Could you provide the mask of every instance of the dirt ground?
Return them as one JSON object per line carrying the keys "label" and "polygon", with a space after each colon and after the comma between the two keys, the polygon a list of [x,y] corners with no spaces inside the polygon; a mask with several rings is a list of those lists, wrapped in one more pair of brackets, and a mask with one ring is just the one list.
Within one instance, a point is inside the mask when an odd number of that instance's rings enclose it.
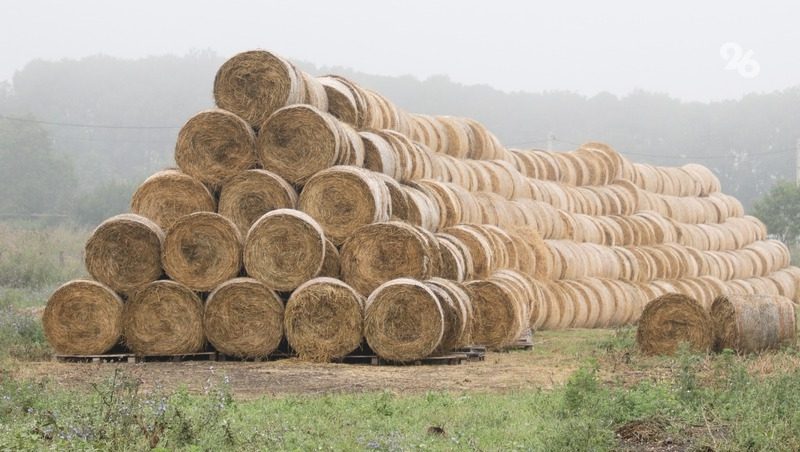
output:
{"label": "dirt ground", "polygon": [[499,353],[488,352],[485,361],[464,363],[459,365],[379,366],[361,364],[320,364],[304,362],[297,359],[284,359],[266,362],[221,362],[199,361],[130,363],[89,363],[21,362],[11,371],[15,377],[35,380],[46,379],[66,387],[87,387],[107,379],[118,369],[141,381],[144,389],[160,388],[167,390],[185,387],[192,392],[200,392],[211,383],[227,380],[234,395],[243,398],[294,393],[345,393],[389,390],[403,393],[433,390],[472,391],[512,391],[517,389],[550,388],[565,381],[572,372],[585,362],[585,356],[595,350],[597,343],[610,335],[612,331],[592,330],[544,332],[534,336],[534,350]]}

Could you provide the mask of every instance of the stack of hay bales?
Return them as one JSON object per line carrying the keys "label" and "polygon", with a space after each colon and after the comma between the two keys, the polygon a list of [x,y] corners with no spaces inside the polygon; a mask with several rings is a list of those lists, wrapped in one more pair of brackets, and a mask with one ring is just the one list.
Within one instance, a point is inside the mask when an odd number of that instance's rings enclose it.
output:
{"label": "stack of hay bales", "polygon": [[[278,56],[261,50],[235,55],[219,69],[213,87],[217,108],[197,113],[180,131],[174,155],[178,168],[161,171],[146,179],[133,196],[131,213],[112,218],[97,227],[86,246],[86,267],[96,281],[66,283],[52,296],[45,314],[45,332],[58,353],[103,353],[120,341],[136,354],[195,353],[209,344],[223,353],[248,358],[263,357],[274,351],[284,336],[301,357],[324,360],[345,356],[364,341],[383,358],[406,362],[474,343],[497,348],[511,345],[526,329],[611,327],[636,322],[649,300],[674,291],[698,299],[707,311],[716,295],[767,293],[798,300],[800,270],[790,266],[787,247],[768,238],[760,220],[745,215],[739,201],[721,193],[718,179],[704,166],[657,167],[632,163],[607,145],[589,142],[570,152],[508,149],[482,124],[466,118],[409,114],[382,96],[339,76],[312,77]],[[89,346],[80,341],[89,336],[102,337]]]}

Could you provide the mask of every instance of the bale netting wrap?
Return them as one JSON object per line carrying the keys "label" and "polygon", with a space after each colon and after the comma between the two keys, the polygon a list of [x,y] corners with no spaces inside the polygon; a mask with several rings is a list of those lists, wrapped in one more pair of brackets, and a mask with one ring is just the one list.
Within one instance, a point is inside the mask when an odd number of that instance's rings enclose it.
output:
{"label": "bale netting wrap", "polygon": [[301,77],[304,85],[304,103],[311,105],[323,111],[328,111],[329,106],[329,102],[326,89],[318,79],[299,69],[297,71]]}
{"label": "bale netting wrap", "polygon": [[169,169],[155,173],[144,181],[132,196],[131,207],[132,212],[150,219],[166,231],[181,217],[195,212],[206,211],[212,212],[216,210],[216,203],[214,198],[207,188],[199,181],[184,173],[173,169]]}
{"label": "bale netting wrap", "polygon": [[84,255],[86,268],[93,278],[120,293],[128,293],[143,285],[158,279],[163,274],[161,263],[161,249],[164,238],[164,234],[158,225],[144,217],[133,214],[121,214],[103,221],[92,233],[86,244]]}
{"label": "bale netting wrap", "polygon": [[203,324],[203,302],[191,289],[177,282],[168,280],[153,281],[138,291],[125,305],[123,315],[123,334],[126,345],[137,355],[170,355],[195,353],[203,350],[205,343]]}
{"label": "bale netting wrap", "polygon": [[667,293],[649,302],[642,313],[637,330],[637,342],[644,353],[650,355],[674,354],[677,350],[680,343],[685,342],[695,351],[706,352],[710,350],[713,341],[712,322],[708,312],[694,299],[685,295],[674,293]]}
{"label": "bale netting wrap", "polygon": [[73,355],[92,355],[106,353],[120,341],[122,330],[123,301],[112,289],[101,283],[88,280],[73,280],[60,286],[49,298],[42,318],[43,330],[48,342],[57,353]]}
{"label": "bale netting wrap", "polygon": [[304,187],[299,198],[299,209],[310,215],[318,221],[326,235],[334,244],[340,245],[358,228],[365,225],[389,220],[391,216],[391,196],[385,183],[368,170],[345,166],[337,166],[320,172],[311,178]]}
{"label": "bale netting wrap", "polygon": [[162,251],[162,261],[165,271],[170,278],[194,290],[203,292],[212,290],[223,282],[238,275],[242,265],[242,237],[235,225],[228,219],[219,214],[207,212],[197,212],[180,218],[167,232]]}
{"label": "bale netting wrap", "polygon": [[336,278],[336,279],[340,278],[341,272],[341,263],[340,254],[337,247],[329,240],[326,239],[325,248],[325,257],[321,268],[317,276],[324,277]]}
{"label": "bale netting wrap", "polygon": [[795,307],[791,300],[782,296],[754,295],[730,295],[718,295],[711,307],[711,316],[713,324],[715,350],[730,349],[740,353],[750,353],[792,345],[796,342],[796,324]]}
{"label": "bale netting wrap", "polygon": [[293,209],[297,206],[298,196],[293,187],[277,174],[261,169],[252,169],[240,173],[230,179],[224,184],[220,193],[218,212],[232,221],[238,228],[244,238],[250,227],[264,214],[270,211],[283,208]]}
{"label": "bale netting wrap", "polygon": [[256,151],[263,168],[274,172],[293,184],[302,185],[312,176],[320,171],[346,161],[346,150],[350,145],[344,142],[349,136],[341,131],[336,119],[327,113],[308,105],[290,105],[275,112],[265,121],[258,134]]}
{"label": "bale netting wrap", "polygon": [[474,314],[474,324],[472,334],[473,343],[485,345],[492,348],[500,348],[512,344],[519,337],[522,330],[528,324],[528,319],[524,319],[520,301],[517,295],[504,284],[491,280],[478,280],[467,283],[466,287],[471,290]]}
{"label": "bale netting wrap", "polygon": [[217,187],[224,181],[240,172],[254,167],[257,161],[255,151],[255,134],[249,124],[234,114],[221,109],[212,109],[200,112],[188,120],[179,132],[174,155],[175,161],[182,171],[209,185]]}
{"label": "bale netting wrap", "polygon": [[321,227],[312,217],[300,211],[288,209],[278,209],[265,214],[249,229],[244,248],[244,265],[248,275],[259,280],[271,288],[280,291],[290,291],[319,274],[325,259],[326,239]]}
{"label": "bale netting wrap", "polygon": [[413,226],[402,222],[387,222],[363,226],[354,232],[341,248],[341,269],[342,279],[361,294],[368,295],[380,285],[390,280],[403,277],[418,279],[427,279],[433,276],[432,252],[438,253],[438,248],[433,250],[426,236]]}
{"label": "bale netting wrap", "polygon": [[289,62],[269,52],[261,50],[254,50],[237,54],[225,62],[216,73],[213,90],[216,105],[237,115],[253,126],[257,126],[278,109],[286,105],[305,102],[305,83],[297,69]]}
{"label": "bale netting wrap", "polygon": [[206,337],[216,350],[226,355],[252,359],[265,357],[277,349],[283,336],[284,305],[278,295],[262,283],[252,278],[241,277],[226,281],[211,292],[207,300],[204,313],[204,325]]}
{"label": "bale netting wrap", "polygon": [[324,362],[343,357],[357,348],[361,343],[363,338],[364,298],[348,285],[336,279],[325,277],[319,277],[306,282],[295,290],[287,302],[284,320],[284,326],[288,343],[298,354],[301,359]]}
{"label": "bale netting wrap", "polygon": [[405,278],[401,278],[383,283],[368,298],[365,310],[364,332],[367,343],[376,354],[385,359],[401,362],[413,361],[427,357],[438,347],[444,332],[444,315],[436,295],[423,283]]}

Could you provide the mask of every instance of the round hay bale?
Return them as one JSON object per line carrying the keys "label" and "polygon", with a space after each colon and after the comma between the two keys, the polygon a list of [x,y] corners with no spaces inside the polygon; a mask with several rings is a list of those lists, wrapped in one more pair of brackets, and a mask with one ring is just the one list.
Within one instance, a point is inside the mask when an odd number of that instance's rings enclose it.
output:
{"label": "round hay bale", "polygon": [[446,229],[444,232],[453,236],[460,240],[468,249],[473,262],[473,276],[476,278],[485,278],[489,276],[494,269],[493,262],[493,254],[492,243],[488,238],[477,229],[471,228],[466,225],[458,225]]}
{"label": "round hay bale", "polygon": [[226,61],[219,69],[215,76],[213,92],[216,104],[220,108],[230,111],[247,121],[256,127],[278,109],[286,105],[305,102],[305,83],[297,69],[287,61],[278,56],[264,50],[255,50],[240,53]]}
{"label": "round hay bale", "polygon": [[150,219],[165,231],[169,229],[177,219],[194,212],[207,211],[212,212],[216,210],[216,203],[213,196],[205,186],[197,180],[186,174],[176,170],[168,169],[156,173],[149,177],[141,184],[133,195],[131,203],[132,212]]}
{"label": "round hay bale", "polygon": [[329,101],[326,88],[324,86],[318,79],[299,69],[297,69],[298,74],[300,75],[304,85],[304,90],[305,94],[304,99],[304,103],[311,105],[323,111],[328,111],[329,107]]}
{"label": "round hay bale", "polygon": [[351,125],[356,126],[360,126],[359,119],[359,105],[354,93],[342,79],[336,76],[329,75],[316,78],[324,88],[328,101],[328,111],[338,119]]}
{"label": "round hay bale", "polygon": [[327,113],[308,105],[290,105],[275,112],[265,121],[258,135],[256,143],[256,152],[263,167],[278,174],[292,184],[301,185],[312,176],[320,171],[331,167],[339,163],[347,163],[346,149],[351,145],[345,141],[349,136],[341,130],[336,119]]}
{"label": "round hay bale", "polygon": [[364,167],[375,172],[384,174],[394,179],[398,179],[402,176],[402,171],[399,167],[399,161],[392,145],[388,140],[381,135],[367,131],[359,132],[364,148]]}
{"label": "round hay bale", "polygon": [[325,242],[325,255],[322,267],[318,275],[320,277],[340,278],[341,273],[340,266],[341,268],[340,254],[336,246],[331,241],[326,239]]}
{"label": "round hay bale", "polygon": [[242,264],[242,238],[237,228],[230,220],[216,213],[198,212],[180,218],[167,232],[162,250],[161,260],[165,271],[170,278],[196,291],[210,291],[225,281],[238,275]]}
{"label": "round hay bale", "polygon": [[791,300],[782,296],[748,295],[720,295],[714,301],[711,307],[714,335],[714,350],[719,351],[728,348],[740,353],[749,353],[778,348],[795,344],[797,335],[795,309]]}
{"label": "round hay bale", "polygon": [[230,179],[224,184],[220,193],[218,212],[233,222],[238,228],[243,237],[246,236],[247,232],[254,222],[267,212],[283,208],[295,208],[298,201],[298,195],[292,186],[278,175],[258,168],[242,172]]}
{"label": "round hay bale", "polygon": [[123,315],[123,334],[126,345],[137,355],[166,355],[196,353],[204,349],[205,341],[203,326],[203,302],[193,291],[178,282],[167,280],[153,281],[138,291],[125,305]]}
{"label": "round hay bale", "polygon": [[[474,310],[471,298],[471,292],[467,287],[460,283],[441,278],[432,278],[425,281],[428,284],[434,284],[446,291],[457,306],[456,314],[465,316],[458,321],[463,325],[463,334],[455,341],[454,348],[457,349],[472,344],[472,332],[474,321]],[[455,328],[460,330],[460,327]]]}
{"label": "round hay bale", "polygon": [[321,277],[308,281],[296,289],[287,302],[284,320],[284,326],[288,343],[298,354],[300,358],[315,361],[327,361],[344,356],[356,349],[361,344],[363,336],[364,300],[353,288],[336,279]]}
{"label": "round hay bale", "polygon": [[436,295],[423,283],[405,278],[401,278],[383,283],[368,298],[365,310],[364,332],[368,345],[379,356],[385,359],[401,362],[406,362],[424,358],[430,355],[438,346],[444,333],[444,315]]}
{"label": "round hay bale", "polygon": [[368,295],[380,285],[390,280],[405,277],[422,280],[427,279],[434,275],[432,252],[438,253],[438,249],[433,249],[427,238],[412,225],[399,222],[388,222],[367,225],[357,229],[341,248],[341,269],[342,279],[361,294]]}
{"label": "round hay bale", "polygon": [[158,279],[163,272],[161,264],[161,247],[164,240],[164,233],[156,224],[144,217],[133,214],[121,214],[103,221],[92,233],[86,244],[84,253],[86,269],[94,279],[121,293],[128,293],[143,285]]}
{"label": "round hay bale", "polygon": [[406,197],[407,204],[406,217],[406,221],[429,231],[435,231],[440,221],[440,212],[437,203],[424,191],[416,187],[408,185],[401,185]]}
{"label": "round hay bale", "polygon": [[391,196],[386,185],[370,171],[354,167],[338,166],[320,172],[310,179],[300,194],[298,207],[317,220],[328,238],[336,245],[340,245],[359,228],[365,225],[389,220],[391,216]]}
{"label": "round hay bale", "polygon": [[122,332],[123,301],[112,289],[98,282],[86,280],[73,280],[62,285],[50,296],[43,314],[42,321],[43,330],[49,344],[58,354],[81,355],[92,355],[105,353],[119,342]]}
{"label": "round hay bale", "polygon": [[204,324],[206,337],[216,350],[226,355],[242,358],[264,358],[277,349],[283,336],[284,305],[278,295],[260,282],[252,278],[234,278],[218,286],[208,297],[204,313]]}
{"label": "round hay bale", "polygon": [[493,348],[501,348],[511,344],[516,341],[523,327],[527,325],[527,319],[523,319],[519,305],[511,291],[505,286],[497,281],[487,280],[476,280],[465,284],[472,292],[473,307],[475,314],[475,325],[473,329],[473,342]]}
{"label": "round hay bale", "polygon": [[443,278],[460,282],[464,281],[466,273],[466,264],[464,258],[464,249],[458,247],[455,242],[457,239],[451,236],[454,241],[446,239],[441,238],[437,233],[437,243],[441,261],[440,268],[438,274]]}
{"label": "round hay bale", "polygon": [[234,114],[220,109],[211,109],[198,113],[188,120],[179,132],[174,155],[175,161],[182,171],[209,185],[219,186],[227,179],[242,171],[252,168],[257,164],[255,149],[255,134],[249,124]]}
{"label": "round hay bale", "polygon": [[278,209],[265,214],[249,230],[244,247],[244,266],[248,275],[259,280],[274,290],[283,291],[290,291],[319,274],[325,260],[326,240],[321,227],[313,218],[302,212],[289,209]]}
{"label": "round hay bale", "polygon": [[680,342],[687,342],[694,351],[705,352],[710,350],[713,341],[712,322],[709,315],[696,300],[684,295],[673,293],[667,293],[648,303],[641,316],[637,332],[637,342],[644,353],[649,355],[674,354]]}
{"label": "round hay bale", "polygon": [[457,347],[460,340],[464,335],[466,312],[466,307],[461,303],[454,299],[451,292],[438,284],[425,281],[424,283],[434,294],[437,298],[442,309],[444,322],[444,328],[442,337],[438,346],[435,351],[439,354],[443,354],[452,351]]}

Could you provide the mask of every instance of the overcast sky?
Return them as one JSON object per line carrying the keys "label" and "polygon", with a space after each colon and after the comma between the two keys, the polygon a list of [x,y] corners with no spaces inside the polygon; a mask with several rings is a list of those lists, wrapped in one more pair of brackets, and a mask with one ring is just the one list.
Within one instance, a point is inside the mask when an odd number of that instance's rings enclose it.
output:
{"label": "overcast sky", "polygon": [[[635,1],[558,1],[546,2],[486,0],[478,1],[320,1],[192,1],[142,0],[123,2],[104,0],[79,1],[3,0],[0,18],[0,81],[9,79],[31,59],[79,58],[99,53],[128,58],[211,49],[224,56],[254,48],[266,48],[288,57],[323,65],[339,65],[374,74],[427,76],[444,73],[457,82],[488,85],[507,91],[573,90],[590,95],[605,91],[623,95],[635,89],[663,92],[685,100],[713,100],[738,98],[747,93],[773,91],[800,84],[800,25],[800,1],[715,1],[657,2]],[[727,60],[720,55],[722,45],[732,43],[725,48]]]}

